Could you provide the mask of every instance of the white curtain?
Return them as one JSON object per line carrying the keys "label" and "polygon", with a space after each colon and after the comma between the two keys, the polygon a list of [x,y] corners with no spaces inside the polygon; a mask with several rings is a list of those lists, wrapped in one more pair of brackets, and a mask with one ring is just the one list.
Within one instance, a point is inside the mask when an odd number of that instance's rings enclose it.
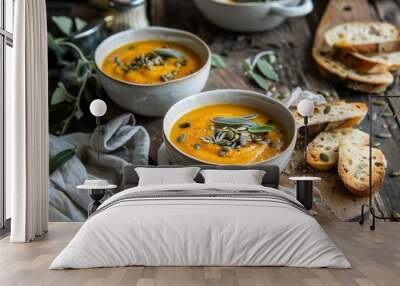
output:
{"label": "white curtain", "polygon": [[12,88],[13,92],[6,97],[6,187],[11,189],[11,234],[10,241],[15,242],[27,242],[32,240],[46,232],[48,227],[48,97],[47,32],[45,0],[16,0],[15,4],[14,33],[14,45],[13,49],[14,63]]}

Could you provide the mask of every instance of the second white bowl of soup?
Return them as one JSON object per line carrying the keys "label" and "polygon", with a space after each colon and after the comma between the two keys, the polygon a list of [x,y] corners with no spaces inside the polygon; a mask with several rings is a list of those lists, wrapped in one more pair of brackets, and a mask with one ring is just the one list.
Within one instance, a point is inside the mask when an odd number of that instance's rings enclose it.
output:
{"label": "second white bowl of soup", "polygon": [[247,165],[277,165],[281,170],[285,168],[293,152],[296,139],[296,127],[295,120],[291,112],[282,104],[259,93],[243,90],[215,90],[198,94],[187,98],[175,104],[166,114],[163,124],[163,134],[168,157],[173,164]]}
{"label": "second white bowl of soup", "polygon": [[211,53],[207,45],[199,37],[184,31],[160,27],[149,27],[124,31],[111,36],[102,42],[95,51],[95,62],[102,85],[111,99],[118,105],[127,110],[145,116],[163,116],[173,104],[186,97],[199,92],[204,88],[209,75],[211,64]]}

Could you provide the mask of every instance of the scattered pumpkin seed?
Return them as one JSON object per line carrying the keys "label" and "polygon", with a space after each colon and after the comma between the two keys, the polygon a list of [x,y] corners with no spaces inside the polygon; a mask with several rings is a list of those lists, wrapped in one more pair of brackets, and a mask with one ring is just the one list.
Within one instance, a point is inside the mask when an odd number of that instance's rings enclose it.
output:
{"label": "scattered pumpkin seed", "polygon": [[392,137],[393,136],[389,133],[378,133],[376,136],[379,138],[383,139],[387,139]]}
{"label": "scattered pumpkin seed", "polygon": [[331,106],[329,105],[327,106],[326,106],[323,112],[324,114],[328,114],[331,110]]}
{"label": "scattered pumpkin seed", "polygon": [[199,151],[201,149],[201,145],[200,144],[196,144],[193,146],[195,150]]}
{"label": "scattered pumpkin seed", "polygon": [[394,171],[389,174],[390,177],[396,177],[400,176],[400,170],[396,170],[398,171]]}
{"label": "scattered pumpkin seed", "polygon": [[381,142],[375,142],[371,145],[374,147],[379,147],[381,144]]}
{"label": "scattered pumpkin seed", "polygon": [[329,155],[328,155],[325,153],[320,153],[320,154],[319,156],[321,161],[325,162],[329,162]]}
{"label": "scattered pumpkin seed", "polygon": [[178,136],[176,140],[177,140],[178,143],[181,143],[185,141],[186,139],[186,138],[185,134],[182,134]]}
{"label": "scattered pumpkin seed", "polygon": [[218,156],[223,157],[225,156],[227,152],[226,152],[222,150],[221,149],[218,153]]}
{"label": "scattered pumpkin seed", "polygon": [[374,105],[379,106],[384,106],[385,105],[385,101],[383,100],[375,100],[373,103]]}
{"label": "scattered pumpkin seed", "polygon": [[184,122],[180,124],[179,127],[183,129],[186,128],[188,128],[192,125],[188,122]]}
{"label": "scattered pumpkin seed", "polygon": [[389,111],[384,112],[382,113],[382,117],[386,118],[389,117],[393,117],[393,113]]}

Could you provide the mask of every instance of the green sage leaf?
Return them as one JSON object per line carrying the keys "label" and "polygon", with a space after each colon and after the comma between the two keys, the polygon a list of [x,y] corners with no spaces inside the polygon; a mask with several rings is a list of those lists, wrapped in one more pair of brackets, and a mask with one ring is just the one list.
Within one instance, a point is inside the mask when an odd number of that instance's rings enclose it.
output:
{"label": "green sage leaf", "polygon": [[256,134],[259,133],[265,133],[271,131],[272,131],[273,127],[272,125],[263,125],[265,126],[249,127],[247,130],[248,132]]}
{"label": "green sage leaf", "polygon": [[271,65],[266,61],[262,59],[259,59],[257,62],[257,67],[262,74],[266,77],[271,80],[276,81],[278,80],[278,76]]}
{"label": "green sage leaf", "polygon": [[233,126],[247,125],[254,126],[255,124],[255,123],[245,118],[237,118],[231,117],[233,118],[227,117],[214,117],[212,120],[213,123],[224,125]]}
{"label": "green sage leaf", "polygon": [[185,56],[183,52],[172,49],[166,48],[157,48],[159,49],[155,49],[153,52],[162,57],[169,58],[167,57],[176,58],[180,58]]}
{"label": "green sage leaf", "polygon": [[211,59],[211,63],[212,67],[219,68],[224,68],[226,67],[225,63],[223,59],[220,55],[216,54],[213,53]]}
{"label": "green sage leaf", "polygon": [[52,20],[56,25],[59,29],[61,31],[66,35],[68,36],[71,34],[73,26],[73,22],[71,18],[64,16],[52,16]]}
{"label": "green sage leaf", "polygon": [[264,90],[267,91],[269,90],[270,85],[266,79],[258,74],[250,70],[249,75],[254,82],[257,83],[258,86]]}
{"label": "green sage leaf", "polygon": [[49,160],[49,175],[50,175],[59,168],[61,167],[75,155],[76,151],[75,149],[69,149],[62,151]]}

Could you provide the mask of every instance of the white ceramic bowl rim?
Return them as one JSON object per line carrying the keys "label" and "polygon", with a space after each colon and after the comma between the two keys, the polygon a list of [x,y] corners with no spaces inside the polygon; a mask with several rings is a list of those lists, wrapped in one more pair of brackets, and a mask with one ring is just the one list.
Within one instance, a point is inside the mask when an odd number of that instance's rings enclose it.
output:
{"label": "white ceramic bowl rim", "polygon": [[274,3],[274,2],[277,3],[283,4],[282,3],[293,1],[291,0],[276,0],[268,2],[232,2],[225,0],[207,0],[213,2],[214,2],[221,5],[230,6],[255,7],[264,6],[268,6]]}
{"label": "white ceramic bowl rim", "polygon": [[132,30],[127,30],[119,32],[108,37],[100,43],[96,49],[95,54],[96,54],[98,48],[106,42],[118,37],[121,35],[130,33],[133,31],[145,31],[143,30],[166,32],[172,32],[180,34],[192,39],[200,43],[207,52],[207,58],[201,68],[195,72],[189,75],[176,79],[170,81],[152,84],[144,84],[134,83],[114,78],[104,73],[99,65],[100,63],[95,62],[96,69],[102,74],[108,78],[121,83],[132,86],[141,86],[150,87],[161,86],[170,84],[174,83],[193,77],[201,72],[206,69],[208,65],[211,60],[211,51],[207,44],[203,40],[197,36],[189,32],[182,30],[170,28],[154,26],[149,27],[145,27]]}
{"label": "white ceramic bowl rim", "polygon": [[[287,110],[288,114],[292,117],[294,128],[294,134],[291,135],[292,139],[288,145],[286,146],[285,150],[272,157],[268,158],[268,159],[248,164],[242,164],[240,165],[253,166],[260,165],[281,156],[290,151],[290,147],[296,142],[297,138],[297,132],[296,123],[295,119],[289,109],[281,103],[275,100],[271,99],[260,93],[248,90],[236,89],[215,89],[217,90],[212,90],[199,93],[188,97],[176,103],[171,107],[167,113],[164,118],[168,116],[170,112],[174,107],[176,105],[182,103],[180,102],[191,100],[191,97],[200,96],[203,94],[216,92],[233,93],[246,93],[253,96],[263,99],[267,99],[271,100],[271,103],[275,104]],[[166,141],[167,139],[167,144],[170,144],[176,151],[182,155],[187,157],[193,160],[206,164],[216,165],[216,163],[208,161],[202,160],[191,155],[185,153],[175,146],[176,145],[170,141],[169,134],[165,134],[165,127],[163,122],[163,134]],[[233,165],[231,164],[222,164],[218,163],[218,165]],[[217,103],[208,104],[211,105],[219,104]],[[195,107],[200,109],[201,106]],[[187,113],[191,111],[190,109]],[[207,104],[203,106],[207,106]]]}

